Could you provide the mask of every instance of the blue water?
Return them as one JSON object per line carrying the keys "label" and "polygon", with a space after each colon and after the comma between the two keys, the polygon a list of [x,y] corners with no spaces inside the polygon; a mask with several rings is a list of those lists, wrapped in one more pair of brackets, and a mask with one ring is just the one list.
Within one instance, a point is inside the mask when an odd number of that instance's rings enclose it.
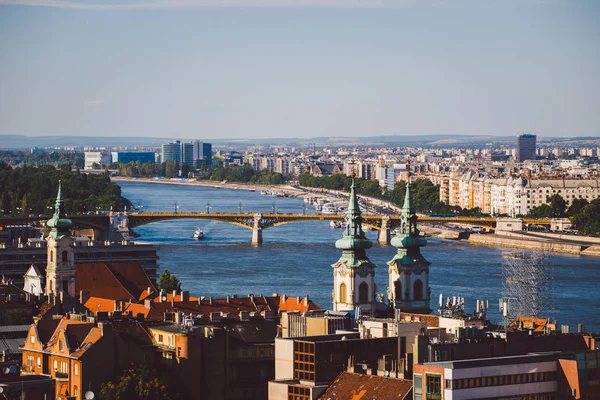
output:
{"label": "blue water", "polygon": [[[341,256],[334,244],[341,234],[341,230],[331,229],[326,221],[296,222],[263,230],[264,243],[260,246],[250,245],[251,231],[231,224],[206,220],[177,220],[152,223],[134,229],[141,236],[136,240],[158,245],[160,267],[169,269],[182,281],[184,289],[196,296],[213,296],[283,293],[294,297],[307,295],[321,307],[330,309],[333,277],[331,265]],[[476,299],[488,299],[490,304],[489,319],[499,322],[498,301],[502,292],[502,249],[470,245],[466,242],[430,239],[422,254],[432,263],[430,271],[430,284],[432,292],[432,308],[436,308],[438,295],[464,297],[467,312],[474,310]],[[241,201],[243,212],[272,212],[274,203],[277,212],[303,212],[303,199],[267,197],[256,192],[176,185],[130,182],[120,182],[124,196],[147,211],[172,211],[176,201],[180,211],[206,211],[206,203],[210,202],[212,212],[237,212]],[[584,323],[588,331],[600,332],[600,258],[551,255],[550,260],[554,265],[554,308],[551,315],[563,324],[569,324],[573,331],[578,323]],[[377,293],[385,293],[387,289],[387,263],[396,252],[393,246],[381,246],[376,243],[377,235],[375,231],[368,234],[374,243],[367,256],[378,266],[376,273]],[[193,232],[198,226],[205,232],[206,238],[200,241],[192,239]]]}

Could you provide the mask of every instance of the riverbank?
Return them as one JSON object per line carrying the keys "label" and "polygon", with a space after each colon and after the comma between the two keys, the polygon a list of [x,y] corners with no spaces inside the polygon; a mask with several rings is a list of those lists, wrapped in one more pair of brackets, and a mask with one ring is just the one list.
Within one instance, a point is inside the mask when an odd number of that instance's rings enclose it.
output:
{"label": "riverbank", "polygon": [[205,180],[200,181],[196,180],[166,179],[140,178],[118,177],[111,177],[111,181],[118,182],[122,181],[131,182],[139,182],[157,184],[184,185],[189,186],[199,186],[237,190],[254,191],[258,192],[279,193],[287,196],[288,197],[305,197],[309,195],[312,195],[301,189],[296,188],[290,185],[269,185],[245,183],[221,181],[221,182]]}

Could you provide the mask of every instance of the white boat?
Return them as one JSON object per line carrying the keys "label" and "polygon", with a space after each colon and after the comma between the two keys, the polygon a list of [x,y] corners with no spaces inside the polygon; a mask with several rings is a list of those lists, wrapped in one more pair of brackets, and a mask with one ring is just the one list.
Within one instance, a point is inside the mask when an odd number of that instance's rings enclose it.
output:
{"label": "white boat", "polygon": [[341,221],[330,221],[330,228],[332,228],[339,229],[344,228],[344,223]]}
{"label": "white boat", "polygon": [[320,211],[322,210],[322,206],[318,204],[315,204],[315,209],[316,211]]}
{"label": "white boat", "polygon": [[322,206],[322,213],[325,214],[337,214],[337,207],[332,203],[327,203]]}
{"label": "white boat", "polygon": [[363,224],[362,229],[365,232],[369,232],[373,229],[370,226],[364,225]]}
{"label": "white boat", "polygon": [[266,191],[261,191],[260,194],[262,195],[266,195],[269,193]]}
{"label": "white boat", "polygon": [[204,234],[202,230],[199,228],[198,227],[194,233],[193,238],[199,240],[204,238]]}

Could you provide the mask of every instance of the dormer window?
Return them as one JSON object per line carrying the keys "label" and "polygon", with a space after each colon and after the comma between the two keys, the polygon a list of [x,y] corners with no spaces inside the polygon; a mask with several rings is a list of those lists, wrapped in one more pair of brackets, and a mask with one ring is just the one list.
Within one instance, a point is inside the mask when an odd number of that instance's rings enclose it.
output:
{"label": "dormer window", "polygon": [[64,351],[64,342],[63,340],[59,340],[59,351],[62,351],[60,352]]}
{"label": "dormer window", "polygon": [[35,336],[31,335],[30,338],[30,343],[34,344],[35,342]]}

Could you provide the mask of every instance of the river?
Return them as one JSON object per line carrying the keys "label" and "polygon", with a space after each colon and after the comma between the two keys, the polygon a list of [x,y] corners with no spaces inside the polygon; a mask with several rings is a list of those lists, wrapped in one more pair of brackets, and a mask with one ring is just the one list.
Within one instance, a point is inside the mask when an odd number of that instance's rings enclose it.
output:
{"label": "river", "polygon": [[[331,265],[337,261],[341,253],[334,245],[342,230],[329,228],[329,221],[296,222],[263,230],[264,243],[260,246],[251,246],[251,231],[231,224],[206,220],[177,220],[152,223],[134,229],[141,236],[135,240],[158,245],[160,269],[168,269],[180,279],[184,290],[188,290],[195,296],[214,296],[283,293],[289,296],[308,296],[321,307],[330,309],[333,278]],[[488,318],[499,323],[498,301],[502,294],[502,249],[474,246],[464,242],[435,239],[428,239],[428,245],[421,250],[430,263],[431,308],[436,309],[439,294],[464,297],[466,312],[474,311],[476,299],[488,299],[490,307]],[[135,182],[119,182],[123,195],[144,211],[173,211],[176,203],[179,211],[206,211],[208,201],[212,212],[238,212],[241,202],[242,212],[293,212],[302,213],[304,204],[302,199],[267,196],[254,192],[206,187]],[[600,332],[600,275],[598,258],[552,254],[548,258],[554,266],[554,305],[551,316],[574,331],[579,323],[584,323],[587,331]],[[385,293],[388,285],[387,263],[395,253],[395,247],[377,245],[377,231],[367,233],[374,243],[367,254],[376,267],[377,293]],[[198,226],[205,232],[205,240],[197,241],[191,237]]]}

